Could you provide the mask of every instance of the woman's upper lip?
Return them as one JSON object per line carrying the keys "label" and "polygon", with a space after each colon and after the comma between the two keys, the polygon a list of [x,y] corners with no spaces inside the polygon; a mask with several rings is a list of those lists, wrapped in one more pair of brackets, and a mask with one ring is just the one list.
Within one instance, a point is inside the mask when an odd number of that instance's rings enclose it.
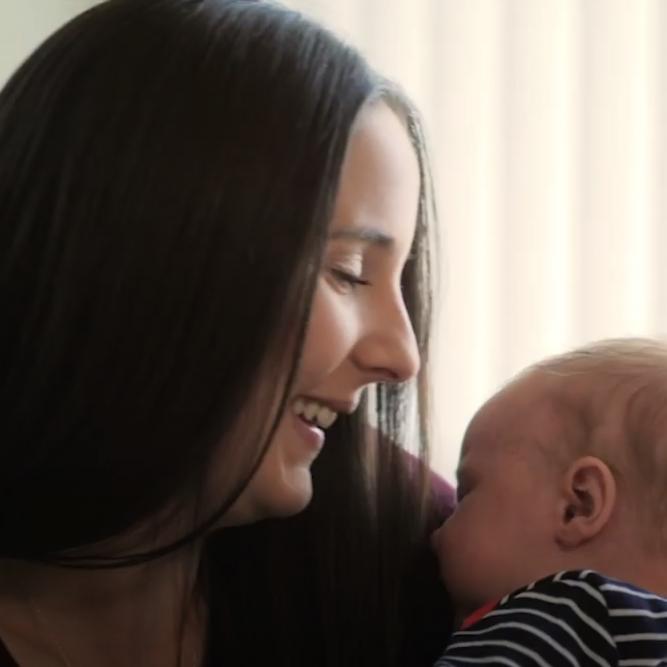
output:
{"label": "woman's upper lip", "polygon": [[319,396],[310,394],[311,395],[306,395],[304,394],[299,397],[306,400],[311,400],[327,407],[337,413],[342,414],[351,414],[356,410],[359,404],[359,401],[351,400],[344,400]]}

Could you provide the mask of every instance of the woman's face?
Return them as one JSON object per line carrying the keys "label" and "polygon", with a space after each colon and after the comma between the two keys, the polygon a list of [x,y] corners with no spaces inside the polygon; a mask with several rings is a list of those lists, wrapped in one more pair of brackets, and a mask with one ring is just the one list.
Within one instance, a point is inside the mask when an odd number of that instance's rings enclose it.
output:
{"label": "woman's face", "polygon": [[395,114],[382,102],[363,108],[353,128],[344,162],[327,245],[307,329],[302,359],[288,404],[260,468],[225,517],[224,523],[230,525],[250,522],[270,516],[286,516],[302,510],[311,501],[312,489],[310,466],[326,443],[326,430],[339,414],[353,412],[359,402],[363,388],[374,382],[402,382],[414,376],[420,367],[416,342],[402,294],[401,275],[410,251],[415,230],[420,183],[417,159],[405,129]]}

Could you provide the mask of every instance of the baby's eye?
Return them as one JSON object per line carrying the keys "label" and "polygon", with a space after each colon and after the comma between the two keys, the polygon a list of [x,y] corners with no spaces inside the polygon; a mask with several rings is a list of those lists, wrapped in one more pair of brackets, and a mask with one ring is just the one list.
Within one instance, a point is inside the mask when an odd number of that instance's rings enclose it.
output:
{"label": "baby's eye", "polygon": [[462,501],[466,496],[469,492],[468,488],[462,485],[458,485],[456,491],[457,499],[457,503],[461,503]]}

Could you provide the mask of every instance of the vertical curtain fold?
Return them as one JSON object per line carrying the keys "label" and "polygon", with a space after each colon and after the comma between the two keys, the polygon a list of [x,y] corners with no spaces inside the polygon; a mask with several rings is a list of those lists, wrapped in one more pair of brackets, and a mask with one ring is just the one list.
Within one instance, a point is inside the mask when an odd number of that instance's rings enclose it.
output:
{"label": "vertical curtain fold", "polygon": [[667,335],[667,135],[664,121],[667,104],[667,3],[655,0],[364,0],[354,19],[339,12],[337,0],[293,0],[289,4],[347,33],[377,68],[400,81],[423,110],[434,156],[438,200],[445,244],[442,299],[436,337],[436,467],[451,479],[465,425],[479,405],[512,374],[539,358],[597,338],[630,335]]}

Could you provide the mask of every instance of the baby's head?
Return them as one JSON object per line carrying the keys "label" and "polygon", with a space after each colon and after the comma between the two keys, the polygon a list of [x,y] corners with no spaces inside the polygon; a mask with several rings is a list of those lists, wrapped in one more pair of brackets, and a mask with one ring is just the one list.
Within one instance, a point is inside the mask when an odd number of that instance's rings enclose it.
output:
{"label": "baby's head", "polygon": [[537,579],[565,569],[595,569],[657,591],[667,585],[664,574],[667,553],[667,479],[667,345],[648,340],[628,339],[600,342],[536,364],[519,375],[480,409],[467,428],[458,469],[459,505],[450,519],[433,535],[444,580],[461,611],[465,613]]}

